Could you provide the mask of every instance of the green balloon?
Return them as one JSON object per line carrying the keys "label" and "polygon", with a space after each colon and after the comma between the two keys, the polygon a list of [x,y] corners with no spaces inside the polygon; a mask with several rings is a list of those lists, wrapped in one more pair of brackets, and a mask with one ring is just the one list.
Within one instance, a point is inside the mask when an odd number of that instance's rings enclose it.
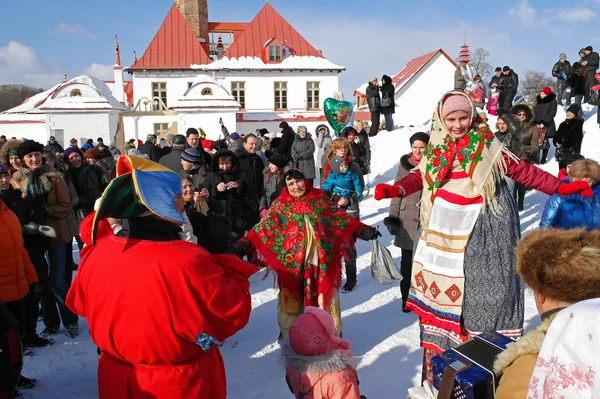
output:
{"label": "green balloon", "polygon": [[324,111],[326,118],[330,125],[338,135],[340,134],[343,129],[350,121],[352,117],[353,111],[353,106],[350,102],[346,101],[340,101],[333,98],[327,98],[324,102]]}

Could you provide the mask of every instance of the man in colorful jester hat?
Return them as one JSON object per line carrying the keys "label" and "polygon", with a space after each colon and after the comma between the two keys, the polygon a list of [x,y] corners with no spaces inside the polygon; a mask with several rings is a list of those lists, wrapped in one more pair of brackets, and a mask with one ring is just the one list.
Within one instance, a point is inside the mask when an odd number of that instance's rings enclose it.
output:
{"label": "man in colorful jester hat", "polygon": [[[117,163],[117,176],[106,189],[91,223],[83,221],[80,235],[86,242],[78,272],[67,298],[67,306],[76,313],[87,318],[92,338],[101,351],[98,370],[99,397],[109,399],[152,398],[157,399],[226,398],[226,382],[224,365],[218,346],[246,325],[251,311],[251,301],[248,278],[256,271],[256,267],[232,255],[222,254],[213,255],[197,245],[179,240],[184,202],[181,196],[181,179],[168,168],[140,157],[121,156]],[[106,217],[128,219],[130,228],[128,237],[115,236],[107,225]]]}
{"label": "man in colorful jester hat", "polygon": [[421,209],[421,229],[413,263],[410,292],[407,307],[420,317],[421,345],[424,349],[423,379],[433,381],[431,371],[431,356],[458,345],[477,333],[496,331],[509,336],[519,336],[523,332],[524,290],[516,271],[515,248],[520,237],[520,224],[516,205],[508,189],[504,176],[549,195],[577,193],[587,196],[592,195],[589,185],[583,182],[565,183],[546,172],[517,158],[500,143],[477,113],[470,97],[463,92],[452,91],[445,94],[437,104],[432,120],[431,138],[421,162],[405,177],[391,185],[381,184],[376,186],[375,199],[405,197],[422,190]]}
{"label": "man in colorful jester hat", "polygon": [[314,188],[299,169],[292,169],[284,174],[285,188],[258,224],[243,238],[234,244],[240,258],[254,251],[258,254],[258,260],[276,272],[280,289],[278,301],[278,322],[280,329],[280,339],[288,339],[288,329],[306,306],[315,306],[327,311],[333,318],[338,335],[342,328],[339,295],[341,280],[341,255],[348,252],[348,245],[353,245],[356,237],[367,241],[382,236],[375,228],[365,225],[342,210],[321,190]]}

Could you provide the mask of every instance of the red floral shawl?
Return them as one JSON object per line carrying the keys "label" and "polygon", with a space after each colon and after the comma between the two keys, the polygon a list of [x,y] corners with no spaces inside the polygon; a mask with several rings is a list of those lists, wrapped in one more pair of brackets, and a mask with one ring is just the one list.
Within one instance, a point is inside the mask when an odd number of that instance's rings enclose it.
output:
{"label": "red floral shawl", "polygon": [[[360,226],[360,222],[339,209],[322,190],[313,188],[307,181],[307,192],[303,198],[294,199],[285,188],[269,209],[265,217],[248,233],[247,237],[268,265],[277,272],[280,287],[304,290],[304,306],[317,306],[323,308],[327,306],[335,291],[341,285],[341,257],[344,249]],[[305,264],[306,252],[305,244],[306,234],[306,215],[313,228],[316,239],[316,248],[318,256],[318,265]]]}

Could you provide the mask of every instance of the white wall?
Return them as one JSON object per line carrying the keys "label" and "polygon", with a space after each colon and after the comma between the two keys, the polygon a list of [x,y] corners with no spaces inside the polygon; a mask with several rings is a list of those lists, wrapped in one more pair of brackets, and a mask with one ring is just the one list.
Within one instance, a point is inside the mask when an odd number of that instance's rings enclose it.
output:
{"label": "white wall", "polygon": [[222,118],[224,125],[228,128],[229,132],[239,131],[236,122],[236,113],[239,112],[235,109],[231,109],[229,110],[219,110],[209,111],[203,110],[200,112],[187,112],[183,110],[178,110],[177,121],[178,119],[178,133],[184,135],[189,127],[202,128],[206,134],[208,139],[215,140],[222,138],[221,133],[221,129],[219,123],[219,118]]}
{"label": "white wall", "polygon": [[455,66],[444,56],[439,52],[409,83],[396,93],[396,108],[393,117],[396,126],[420,125],[431,119],[437,102],[446,91],[453,90]]}
{"label": "white wall", "polygon": [[98,137],[102,137],[105,142],[114,140],[117,129],[119,112],[116,111],[92,113],[80,112],[46,113],[46,128],[44,142],[46,142],[48,137],[53,134],[53,130],[63,130],[64,134],[64,142],[60,144],[64,147],[69,146],[69,141],[73,138],[77,139],[80,146],[89,138],[93,139],[95,143]]}
{"label": "white wall", "polygon": [[0,135],[5,135],[9,139],[12,137],[16,137],[18,139],[22,137],[29,139],[34,140],[41,143],[45,145],[47,141],[46,130],[46,123],[14,123],[10,124],[0,124]]}
{"label": "white wall", "polygon": [[[306,110],[306,81],[320,81],[320,103],[321,109],[325,99],[332,96],[335,92],[339,91],[339,75],[337,71],[294,72],[288,71],[266,71],[262,72],[242,71],[221,71],[214,73],[207,73],[230,92],[232,81],[245,81],[246,111],[274,111],[274,81],[288,81],[288,109],[296,111]],[[197,75],[206,73],[202,71],[196,72],[133,72],[134,98],[134,107],[141,97],[152,98],[152,82],[167,82],[167,106],[174,104],[177,99],[182,97],[188,87],[188,82],[192,82]]]}
{"label": "white wall", "polygon": [[145,141],[147,135],[153,133],[154,129],[154,123],[168,123],[170,127],[171,123],[177,120],[177,115],[166,115],[164,116],[127,116],[123,117],[124,125],[125,142],[131,139],[138,139]]}
{"label": "white wall", "polygon": [[[269,132],[273,132],[280,133],[279,125],[281,121],[275,121],[271,122],[237,122],[237,131],[240,133],[254,133],[257,129],[266,128]],[[323,124],[327,125],[333,134],[333,130],[326,121],[316,121],[318,122],[310,121],[304,122],[288,122],[291,128],[296,131],[298,127],[302,125],[307,127],[308,131],[312,135],[313,139],[317,136],[315,133],[317,126]]]}

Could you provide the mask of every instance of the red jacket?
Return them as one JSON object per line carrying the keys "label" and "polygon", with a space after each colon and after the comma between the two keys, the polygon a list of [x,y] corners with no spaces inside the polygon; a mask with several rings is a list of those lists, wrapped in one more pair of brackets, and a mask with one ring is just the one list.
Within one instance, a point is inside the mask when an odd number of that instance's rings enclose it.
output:
{"label": "red jacket", "polygon": [[[183,241],[162,242],[115,237],[109,228],[102,228],[95,246],[86,245],[77,275],[67,296],[67,306],[76,313],[87,318],[92,339],[101,350],[98,373],[99,395],[101,399],[132,399],[136,398],[171,399],[195,398],[222,399],[226,398],[226,382],[224,364],[217,345],[212,346],[206,353],[196,342],[202,332],[222,342],[248,324],[251,308],[248,277],[257,271],[256,267],[231,255],[212,255],[199,246]],[[89,232],[82,231],[81,236],[89,239]],[[82,223],[82,229],[89,228],[90,223]]]}

